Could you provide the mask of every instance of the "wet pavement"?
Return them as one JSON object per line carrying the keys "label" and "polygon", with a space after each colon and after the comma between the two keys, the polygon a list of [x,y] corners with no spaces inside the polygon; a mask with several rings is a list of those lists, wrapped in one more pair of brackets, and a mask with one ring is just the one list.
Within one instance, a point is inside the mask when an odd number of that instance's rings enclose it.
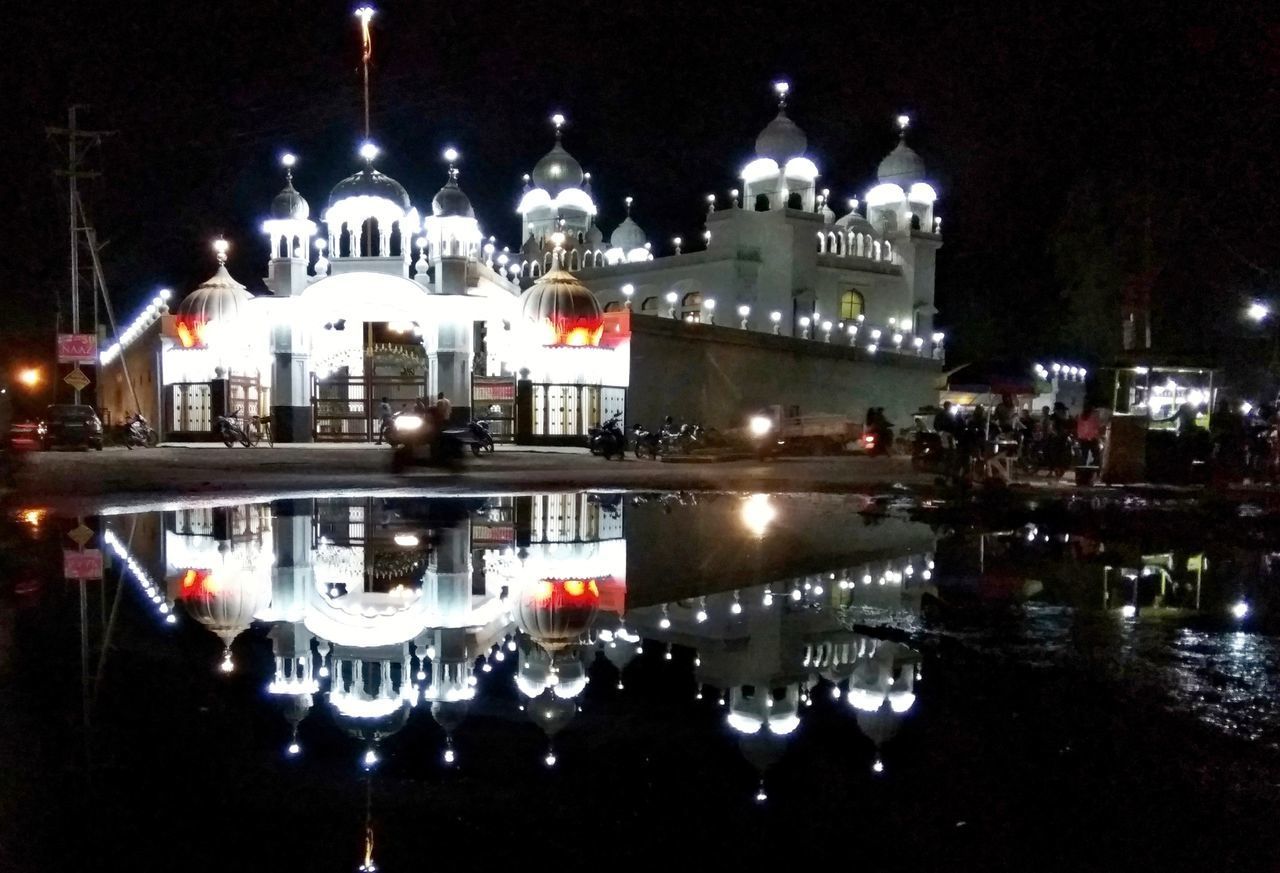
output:
{"label": "wet pavement", "polygon": [[[120,864],[156,869],[402,870],[484,864],[844,864],[917,869],[1270,869],[1280,838],[1272,824],[1280,787],[1280,619],[1270,518],[1246,513],[1210,525],[1186,504],[1054,500],[977,514],[892,491],[879,497],[795,493],[526,491],[520,494],[211,498],[74,516],[17,504],[7,510],[0,570],[0,870],[56,870]],[[105,555],[103,579],[79,583],[63,577],[91,565],[94,547]]]}

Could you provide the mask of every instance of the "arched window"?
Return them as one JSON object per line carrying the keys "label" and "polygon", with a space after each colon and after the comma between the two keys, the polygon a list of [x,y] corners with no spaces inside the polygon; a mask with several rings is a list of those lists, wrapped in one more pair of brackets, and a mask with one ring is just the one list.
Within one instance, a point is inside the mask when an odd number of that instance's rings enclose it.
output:
{"label": "arched window", "polygon": [[700,321],[700,318],[703,300],[700,292],[694,291],[685,294],[681,301],[681,317],[685,320]]}
{"label": "arched window", "polygon": [[825,253],[827,249],[827,244],[826,237],[822,232],[818,232],[817,236],[818,244],[818,253]]}
{"label": "arched window", "polygon": [[570,253],[569,260],[569,270],[574,273],[580,269],[579,257],[579,253],[577,249],[575,249]]}
{"label": "arched window", "polygon": [[848,290],[841,295],[839,317],[846,322],[854,321],[865,311],[865,302],[862,294],[854,290]]}
{"label": "arched window", "polygon": [[754,210],[757,211],[769,211],[771,207],[769,195],[762,193],[757,195],[755,199]]}
{"label": "arched window", "polygon": [[604,308],[604,312],[615,312],[622,311],[624,307],[622,303],[618,301],[613,301],[606,304]]}
{"label": "arched window", "polygon": [[803,197],[800,192],[791,192],[788,196],[786,204],[788,209],[801,210],[804,208]]}
{"label": "arched window", "polygon": [[644,312],[656,312],[658,308],[658,299],[655,295],[644,299],[640,309]]}

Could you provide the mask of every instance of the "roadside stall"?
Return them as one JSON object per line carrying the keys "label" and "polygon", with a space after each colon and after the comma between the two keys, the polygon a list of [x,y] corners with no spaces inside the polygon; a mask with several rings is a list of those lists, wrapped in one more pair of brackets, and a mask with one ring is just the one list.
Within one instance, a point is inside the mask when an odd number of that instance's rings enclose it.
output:
{"label": "roadside stall", "polygon": [[1112,385],[1112,413],[1102,474],[1108,484],[1147,482],[1172,484],[1204,481],[1211,444],[1209,430],[1211,413],[1215,400],[1215,371],[1209,368],[1189,366],[1166,366],[1144,363],[1117,367],[1108,372]]}

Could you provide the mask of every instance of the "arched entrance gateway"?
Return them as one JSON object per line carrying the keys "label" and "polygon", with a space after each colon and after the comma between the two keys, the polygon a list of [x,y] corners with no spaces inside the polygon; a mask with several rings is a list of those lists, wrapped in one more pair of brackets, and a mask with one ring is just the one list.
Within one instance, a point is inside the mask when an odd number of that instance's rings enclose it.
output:
{"label": "arched entrance gateway", "polygon": [[[326,277],[310,285],[298,299],[295,324],[304,324],[310,347],[311,402],[314,437],[320,440],[365,440],[378,438],[380,402],[385,398],[394,412],[411,407],[417,399],[433,398],[441,391],[450,399],[459,420],[469,415],[472,372],[478,353],[485,353],[486,322],[508,318],[515,299],[483,296],[433,294],[415,281],[396,275],[352,271]],[[483,362],[477,372],[483,375]]]}

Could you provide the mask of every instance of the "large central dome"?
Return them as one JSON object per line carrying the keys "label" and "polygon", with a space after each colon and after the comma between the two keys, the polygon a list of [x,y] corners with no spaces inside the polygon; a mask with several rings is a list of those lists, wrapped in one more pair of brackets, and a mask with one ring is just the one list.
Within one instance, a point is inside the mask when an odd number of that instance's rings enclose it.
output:
{"label": "large central dome", "polygon": [[410,199],[405,189],[399,182],[371,167],[367,167],[338,183],[331,192],[329,200],[330,207],[343,200],[362,196],[387,200],[406,212],[410,210]]}
{"label": "large central dome", "polygon": [[535,185],[546,190],[553,196],[566,188],[579,188],[584,180],[584,172],[578,161],[564,149],[558,140],[552,148],[535,166],[532,173],[532,178]]}
{"label": "large central dome", "polygon": [[577,278],[557,264],[522,295],[520,302],[523,318],[533,325],[538,334],[537,341],[544,346],[598,346],[603,332],[603,314],[595,295]]}
{"label": "large central dome", "polygon": [[803,131],[780,109],[777,115],[762,131],[756,139],[755,148],[758,157],[769,158],[781,165],[785,164],[788,159],[802,155],[807,145],[807,138]]}

